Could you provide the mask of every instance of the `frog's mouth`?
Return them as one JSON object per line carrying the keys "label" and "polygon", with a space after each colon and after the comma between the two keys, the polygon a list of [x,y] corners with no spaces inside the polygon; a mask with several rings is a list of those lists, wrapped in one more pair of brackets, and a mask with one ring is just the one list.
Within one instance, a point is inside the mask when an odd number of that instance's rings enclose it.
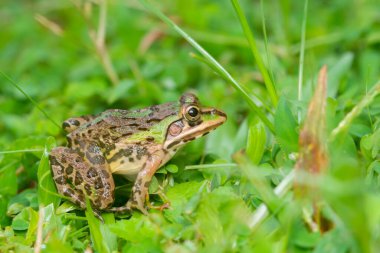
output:
{"label": "frog's mouth", "polygon": [[173,123],[178,130],[180,134],[173,135],[168,132],[166,140],[164,144],[164,149],[170,150],[171,149],[175,149],[183,145],[188,142],[196,139],[207,134],[211,131],[215,129],[226,121],[227,115],[223,112],[217,109],[213,108],[202,108],[201,111],[202,116],[200,118],[197,122],[189,122],[184,117],[178,121]]}

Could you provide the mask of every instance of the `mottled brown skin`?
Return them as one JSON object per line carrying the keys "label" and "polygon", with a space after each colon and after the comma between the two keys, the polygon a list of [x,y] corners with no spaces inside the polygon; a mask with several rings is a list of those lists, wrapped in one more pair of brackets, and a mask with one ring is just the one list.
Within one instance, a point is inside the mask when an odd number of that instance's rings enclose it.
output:
{"label": "mottled brown skin", "polygon": [[[58,147],[51,150],[50,161],[52,167],[53,177],[59,193],[67,197],[82,209],[86,208],[86,196],[88,197],[93,208],[100,219],[99,210],[122,212],[135,208],[146,214],[145,203],[148,198],[148,188],[154,173],[172,157],[178,149],[186,143],[204,135],[224,123],[226,116],[223,112],[213,108],[201,108],[196,96],[192,94],[184,94],[178,102],[169,103],[136,110],[108,110],[98,115],[91,115],[68,119],[63,124],[63,128],[67,133],[68,147]],[[121,207],[111,207],[114,201],[114,188],[113,173],[120,174],[135,182],[132,191],[132,195],[126,205]]]}

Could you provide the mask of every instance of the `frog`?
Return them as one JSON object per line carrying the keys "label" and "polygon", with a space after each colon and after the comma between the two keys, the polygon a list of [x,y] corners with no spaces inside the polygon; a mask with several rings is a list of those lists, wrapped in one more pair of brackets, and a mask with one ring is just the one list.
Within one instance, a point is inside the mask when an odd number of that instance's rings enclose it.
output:
{"label": "frog", "polygon": [[[228,116],[221,110],[211,107],[205,107],[201,105],[197,96],[192,93],[185,93],[175,102],[170,102],[139,109],[126,110],[120,109],[110,109],[95,115],[88,115],[70,118],[63,122],[62,127],[67,134],[67,146],[59,146],[52,149],[49,155],[52,174],[58,193],[64,196],[81,209],[86,209],[86,199],[88,199],[96,216],[101,220],[101,212],[124,212],[136,209],[147,215],[147,207],[152,207],[149,202],[149,185],[156,171],[170,160],[182,146],[207,134],[223,124]],[[126,204],[118,207],[112,207],[115,200],[115,185],[113,177],[116,173],[133,182],[131,194]],[[167,202],[163,206],[167,207]]]}

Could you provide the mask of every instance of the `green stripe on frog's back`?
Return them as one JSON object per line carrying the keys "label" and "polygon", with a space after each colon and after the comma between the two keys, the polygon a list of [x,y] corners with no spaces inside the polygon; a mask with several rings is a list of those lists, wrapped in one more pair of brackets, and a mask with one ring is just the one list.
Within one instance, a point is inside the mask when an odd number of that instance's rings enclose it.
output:
{"label": "green stripe on frog's back", "polygon": [[130,142],[136,142],[144,140],[146,140],[150,142],[159,143],[163,143],[165,140],[168,127],[171,123],[179,119],[178,115],[172,115],[166,117],[159,122],[155,122],[148,130],[144,131],[139,131],[128,137],[127,141]]}

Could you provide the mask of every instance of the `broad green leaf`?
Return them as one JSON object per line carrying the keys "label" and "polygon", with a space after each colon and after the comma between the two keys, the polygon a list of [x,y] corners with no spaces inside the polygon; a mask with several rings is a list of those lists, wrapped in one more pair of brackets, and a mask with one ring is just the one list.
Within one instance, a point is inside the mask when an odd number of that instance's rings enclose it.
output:
{"label": "broad green leaf", "polygon": [[248,132],[247,143],[246,152],[248,157],[253,164],[259,164],[260,161],[263,155],[265,150],[266,138],[266,133],[265,128],[261,121],[255,120],[257,119],[252,119],[249,123],[249,128]]}
{"label": "broad green leaf", "polygon": [[[95,216],[91,207],[89,200],[87,200],[87,208],[85,212],[87,219],[90,232],[91,236],[91,240],[95,250],[99,252],[102,252],[107,253],[112,251],[111,246],[113,249],[115,242],[114,243],[114,238],[115,237],[111,236],[110,237],[106,235],[107,229],[103,227],[106,225],[104,224],[97,218]],[[112,215],[114,214],[107,214],[104,216]],[[112,218],[107,217],[107,221]]]}
{"label": "broad green leaf", "polygon": [[293,152],[297,152],[299,148],[298,141],[298,126],[286,100],[282,97],[279,102],[274,118],[275,131],[276,133],[275,137],[279,144],[282,149],[288,154]]}
{"label": "broad green leaf", "polygon": [[193,181],[174,185],[173,187],[170,187],[166,193],[167,198],[170,202],[170,208],[165,210],[164,209],[164,214],[167,219],[174,222],[174,221],[178,222],[182,221],[181,213],[183,212],[190,198],[198,194],[203,190],[202,186],[206,182],[198,182]]}
{"label": "broad green leaf", "polygon": [[154,241],[158,234],[157,227],[156,228],[149,219],[149,218],[143,215],[134,215],[128,220],[120,220],[113,224],[109,225],[110,230],[119,237],[130,242],[135,243],[140,243],[148,241]]}
{"label": "broad green leaf", "polygon": [[349,52],[344,54],[343,54],[340,59],[338,59],[330,69],[329,74],[329,78],[327,91],[327,95],[330,97],[336,97],[338,90],[342,77],[348,73],[353,61],[354,57],[353,53]]}

